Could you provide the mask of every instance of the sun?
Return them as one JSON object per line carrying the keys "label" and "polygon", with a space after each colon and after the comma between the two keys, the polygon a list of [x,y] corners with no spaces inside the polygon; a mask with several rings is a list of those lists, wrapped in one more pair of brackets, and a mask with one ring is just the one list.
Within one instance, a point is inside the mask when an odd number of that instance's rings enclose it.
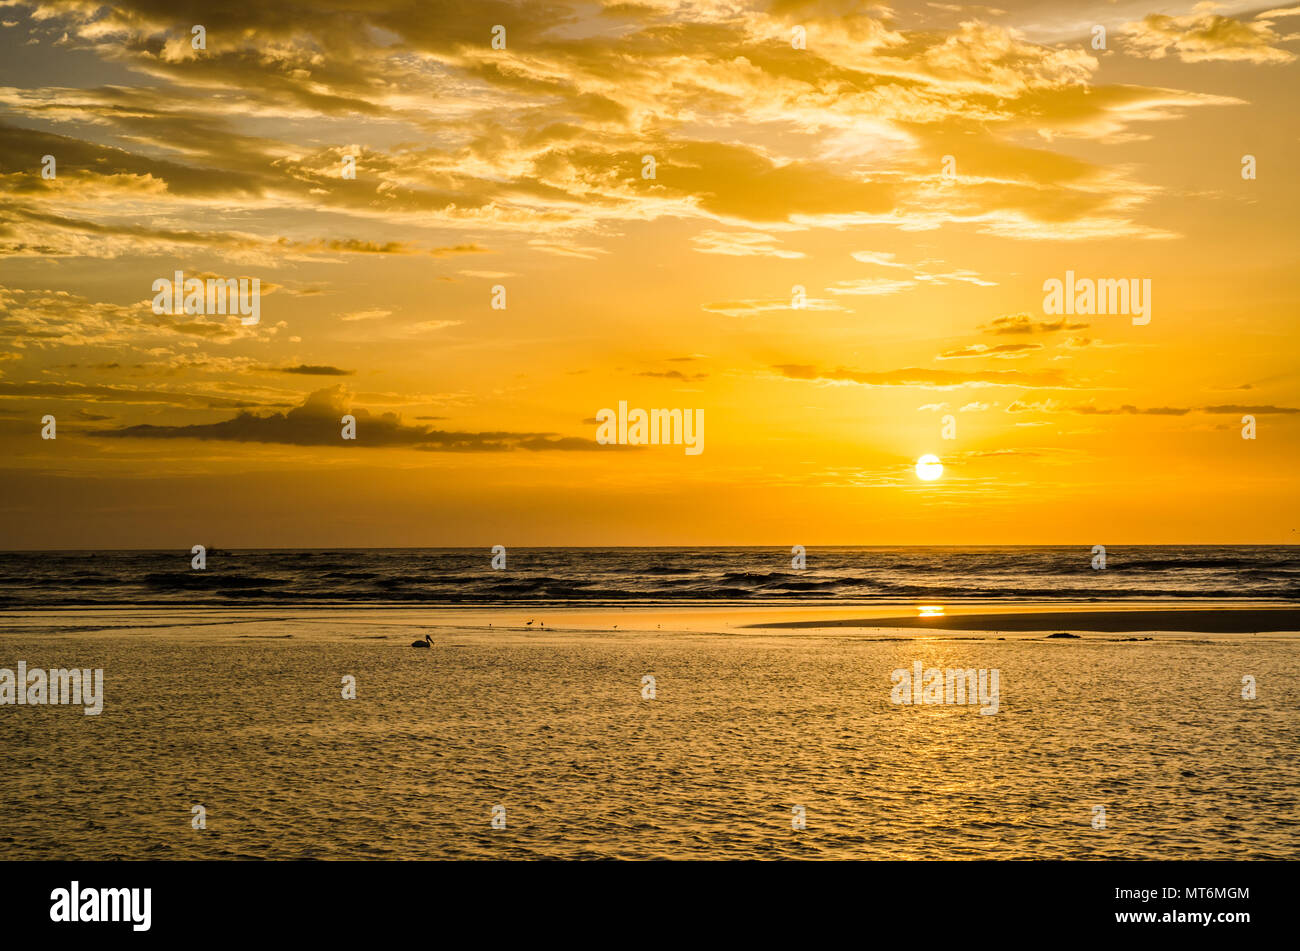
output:
{"label": "sun", "polygon": [[937,456],[930,454],[925,454],[916,462],[915,470],[918,477],[924,481],[934,481],[940,478],[944,469]]}

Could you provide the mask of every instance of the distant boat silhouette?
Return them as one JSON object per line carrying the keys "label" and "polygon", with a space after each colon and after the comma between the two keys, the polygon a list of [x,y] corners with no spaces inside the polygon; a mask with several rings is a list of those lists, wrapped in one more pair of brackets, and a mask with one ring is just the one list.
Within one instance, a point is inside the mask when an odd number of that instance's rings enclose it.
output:
{"label": "distant boat silhouette", "polygon": [[412,642],[411,647],[416,648],[431,648],[432,644],[430,635],[426,634],[424,640],[419,640]]}

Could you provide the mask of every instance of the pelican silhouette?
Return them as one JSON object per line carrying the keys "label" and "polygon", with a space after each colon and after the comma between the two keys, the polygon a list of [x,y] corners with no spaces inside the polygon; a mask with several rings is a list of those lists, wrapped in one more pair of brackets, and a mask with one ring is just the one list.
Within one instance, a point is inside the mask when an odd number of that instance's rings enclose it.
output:
{"label": "pelican silhouette", "polygon": [[530,626],[534,623],[534,619],[529,619],[525,624],[526,627]]}
{"label": "pelican silhouette", "polygon": [[423,640],[417,640],[411,643],[411,647],[416,648],[431,648],[432,644],[430,635],[426,634]]}

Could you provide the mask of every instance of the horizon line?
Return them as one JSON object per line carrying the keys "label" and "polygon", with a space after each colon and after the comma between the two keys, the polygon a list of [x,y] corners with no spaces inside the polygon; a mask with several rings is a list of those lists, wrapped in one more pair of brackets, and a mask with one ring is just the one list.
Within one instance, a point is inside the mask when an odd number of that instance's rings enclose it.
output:
{"label": "horizon line", "polygon": [[[494,545],[381,546],[234,546],[206,545],[204,551],[255,552],[389,551],[491,551]],[[962,549],[1077,548],[1090,549],[1099,543],[1052,542],[1046,543],[922,544],[803,544],[804,549]],[[572,550],[576,551],[609,550],[652,550],[675,551],[733,549],[774,550],[788,551],[792,546],[781,544],[744,544],[648,545],[505,545],[506,550]],[[1195,542],[1191,543],[1127,542],[1111,542],[1104,545],[1107,550],[1125,548],[1299,548],[1300,543],[1264,542]],[[41,548],[34,549],[0,548],[0,554],[27,554],[159,552],[192,552],[190,548],[148,547],[114,548]]]}

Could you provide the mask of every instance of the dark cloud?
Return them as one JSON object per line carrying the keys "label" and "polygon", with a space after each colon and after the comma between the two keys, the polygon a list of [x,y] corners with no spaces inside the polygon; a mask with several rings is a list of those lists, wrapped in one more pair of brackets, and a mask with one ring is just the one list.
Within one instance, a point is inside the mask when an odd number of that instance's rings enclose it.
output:
{"label": "dark cloud", "polygon": [[[375,414],[351,406],[351,397],[340,385],[311,393],[300,406],[285,412],[264,416],[245,411],[228,420],[213,423],[172,426],[144,424],[96,432],[96,436],[115,438],[212,440],[306,446],[389,448],[399,447],[442,452],[569,451],[605,449],[593,440],[545,433],[499,431],[479,432],[452,432],[404,424],[396,413]],[[346,413],[356,417],[356,441],[342,439],[342,418]]]}
{"label": "dark cloud", "polygon": [[1031,412],[1070,412],[1086,415],[1140,415],[1181,417],[1195,412],[1211,414],[1244,415],[1290,415],[1300,413],[1300,408],[1269,405],[1219,405],[1200,407],[1140,407],[1129,403],[1114,407],[1101,407],[1091,404],[1063,405],[1051,399],[1039,402],[1013,401],[1005,410],[1010,413]]}
{"label": "dark cloud", "polygon": [[1289,415],[1300,413],[1300,408],[1269,405],[1217,405],[1204,407],[1203,412],[1214,414],[1237,414],[1270,415],[1278,414]]}
{"label": "dark cloud", "polygon": [[1049,333],[1067,330],[1079,330],[1088,328],[1090,324],[1068,321],[1063,318],[1056,320],[1036,321],[1025,313],[997,317],[989,325],[979,328],[987,334],[1022,334]]}
{"label": "dark cloud", "polygon": [[343,369],[327,365],[313,365],[301,364],[296,366],[278,367],[271,367],[263,368],[271,372],[315,376],[349,376],[354,375],[356,371]]}
{"label": "dark cloud", "polygon": [[638,376],[656,378],[675,380],[685,382],[695,382],[708,378],[708,373],[697,373],[689,374],[676,370],[668,371],[643,371],[637,374]]}
{"label": "dark cloud", "polygon": [[1179,407],[1156,407],[1142,408],[1129,404],[1113,408],[1102,408],[1087,404],[1072,407],[1074,412],[1089,415],[1146,415],[1169,416],[1183,416],[1193,411],[1189,408]]}

